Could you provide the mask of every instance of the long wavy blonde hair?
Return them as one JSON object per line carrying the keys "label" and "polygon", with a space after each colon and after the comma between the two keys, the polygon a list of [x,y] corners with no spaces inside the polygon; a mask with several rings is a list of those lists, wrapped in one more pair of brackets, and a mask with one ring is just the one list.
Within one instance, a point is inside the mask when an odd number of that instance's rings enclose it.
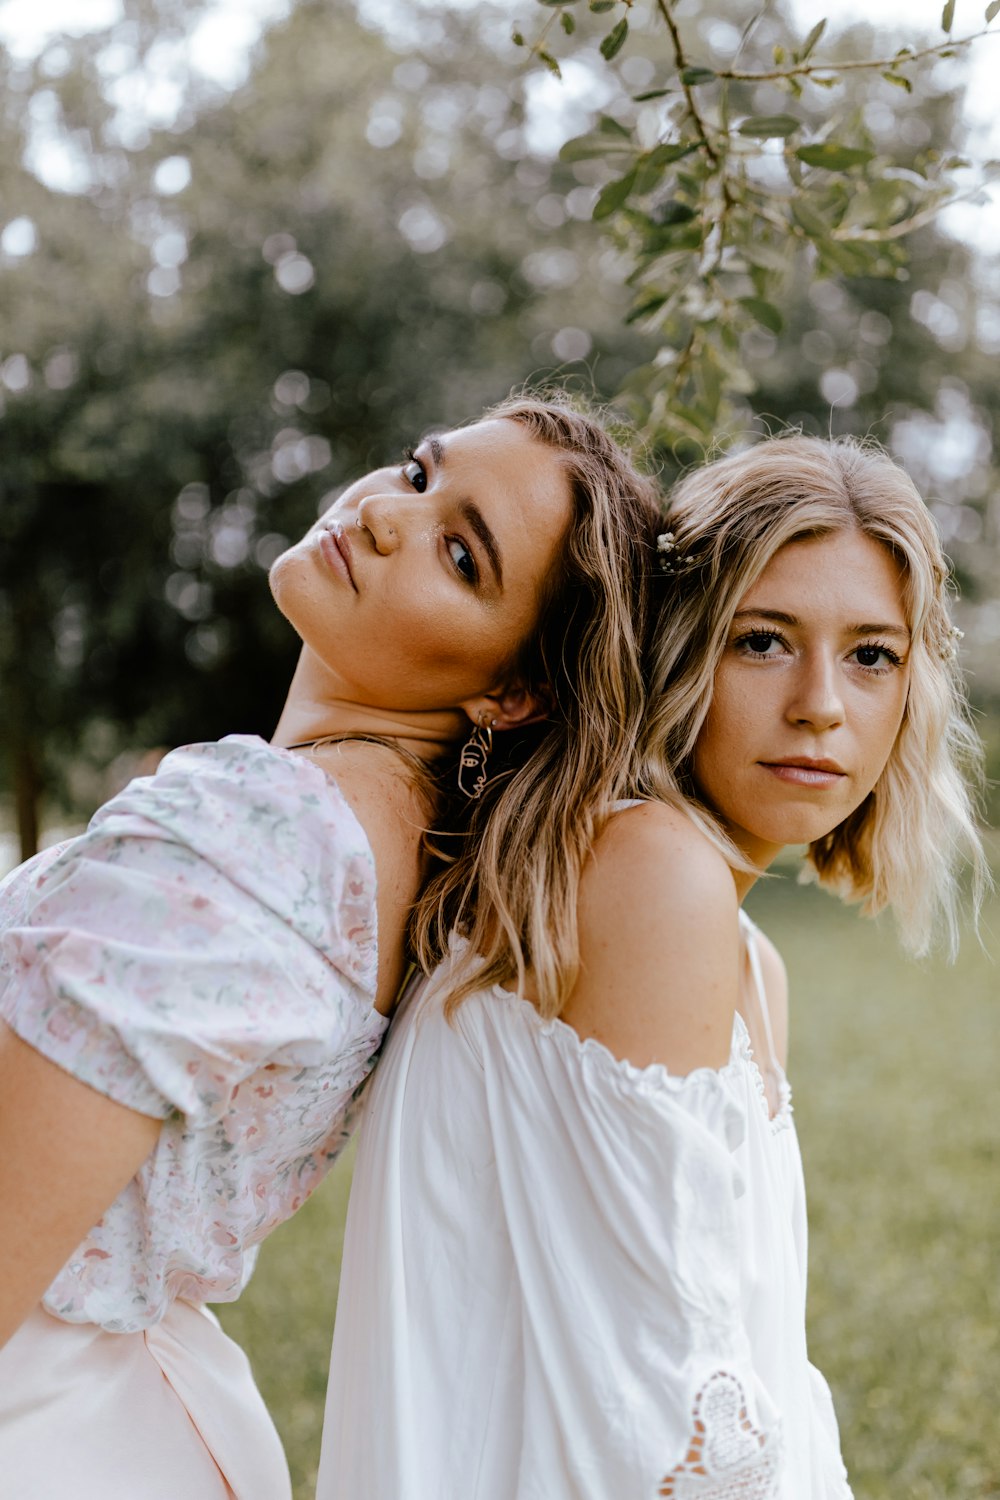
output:
{"label": "long wavy blonde hair", "polygon": [[891,905],[906,949],[918,956],[927,952],[939,931],[953,953],[957,944],[958,870],[969,859],[977,908],[989,880],[969,788],[981,774],[981,746],[969,719],[949,608],[949,572],[932,518],[908,475],[881,449],[871,442],[792,435],[768,440],[688,474],[673,490],[665,526],[674,534],[675,555],[692,557],[693,562],[665,579],[652,678],[657,687],[641,743],[639,781],[642,792],[687,806],[739,867],[746,866],[708,810],[699,806],[691,769],[694,748],[709,707],[716,672],[738,604],[781,548],[793,541],[855,528],[889,549],[903,567],[906,620],[912,635],[909,687],[904,719],[888,762],[874,789],[853,815],[807,848],[804,875],[872,914]]}
{"label": "long wavy blonde hair", "polygon": [[537,627],[513,665],[514,676],[528,688],[544,687],[552,706],[547,719],[522,731],[495,735],[487,785],[481,800],[471,804],[454,791],[454,766],[444,766],[433,833],[426,839],[432,865],[410,925],[410,946],[419,965],[427,971],[447,953],[453,930],[468,938],[468,965],[457,969],[447,1008],[452,1011],[470,991],[496,983],[523,988],[529,968],[539,1010],[546,1016],[558,1014],[575,983],[578,967],[577,897],[582,863],[614,799],[627,794],[634,778],[634,756],[646,703],[643,657],[655,599],[655,538],[662,508],[656,488],[597,416],[562,396],[513,398],[484,414],[520,423],[534,439],[560,453],[572,496],[572,517],[559,564],[548,584]]}

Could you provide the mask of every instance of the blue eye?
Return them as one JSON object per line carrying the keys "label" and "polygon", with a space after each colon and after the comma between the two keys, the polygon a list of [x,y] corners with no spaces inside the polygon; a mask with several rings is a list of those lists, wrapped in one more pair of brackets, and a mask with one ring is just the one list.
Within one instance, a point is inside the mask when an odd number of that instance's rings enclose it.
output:
{"label": "blue eye", "polygon": [[446,546],[457,571],[468,583],[475,584],[478,578],[478,573],[473,555],[461,540],[455,536],[447,539]]}
{"label": "blue eye", "polygon": [[427,476],[426,471],[422,463],[414,457],[412,450],[408,449],[405,453],[406,462],[401,471],[403,476],[418,493],[425,493],[427,484]]}

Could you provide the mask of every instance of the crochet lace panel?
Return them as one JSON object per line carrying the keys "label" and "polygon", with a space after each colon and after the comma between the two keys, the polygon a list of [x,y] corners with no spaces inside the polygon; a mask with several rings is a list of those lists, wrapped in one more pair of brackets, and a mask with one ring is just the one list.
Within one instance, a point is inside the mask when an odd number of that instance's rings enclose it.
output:
{"label": "crochet lace panel", "polygon": [[751,1422],[742,1383],[733,1375],[722,1371],[714,1373],[698,1392],[693,1403],[691,1436],[685,1459],[664,1477],[657,1494],[670,1500],[777,1500],[781,1461],[781,1435],[778,1426],[764,1433]]}

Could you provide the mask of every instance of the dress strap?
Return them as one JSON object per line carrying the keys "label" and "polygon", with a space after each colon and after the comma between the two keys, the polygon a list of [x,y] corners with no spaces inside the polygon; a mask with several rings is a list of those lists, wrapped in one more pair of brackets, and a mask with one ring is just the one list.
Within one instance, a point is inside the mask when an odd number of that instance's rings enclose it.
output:
{"label": "dress strap", "polygon": [[401,745],[391,736],[345,731],[282,747],[290,751],[306,749],[322,749],[329,745],[351,742],[374,744],[388,748],[402,758],[423,777],[428,776],[428,765],[417,753]]}
{"label": "dress strap", "polygon": [[757,929],[755,923],[740,909],[740,923],[745,938],[750,965],[763,1022],[769,1053],[770,1063],[775,1067],[779,1066],[773,1035],[766,992],[757,944]]}

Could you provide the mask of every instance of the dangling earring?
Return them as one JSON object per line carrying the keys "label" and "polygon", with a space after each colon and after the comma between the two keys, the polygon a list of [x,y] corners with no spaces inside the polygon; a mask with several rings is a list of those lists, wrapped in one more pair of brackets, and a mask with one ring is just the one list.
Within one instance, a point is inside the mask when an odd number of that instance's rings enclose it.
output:
{"label": "dangling earring", "polygon": [[481,796],[488,778],[486,763],[492,748],[492,731],[495,720],[482,713],[472,728],[469,738],[461,750],[457,776],[458,787],[467,798],[475,800]]}

